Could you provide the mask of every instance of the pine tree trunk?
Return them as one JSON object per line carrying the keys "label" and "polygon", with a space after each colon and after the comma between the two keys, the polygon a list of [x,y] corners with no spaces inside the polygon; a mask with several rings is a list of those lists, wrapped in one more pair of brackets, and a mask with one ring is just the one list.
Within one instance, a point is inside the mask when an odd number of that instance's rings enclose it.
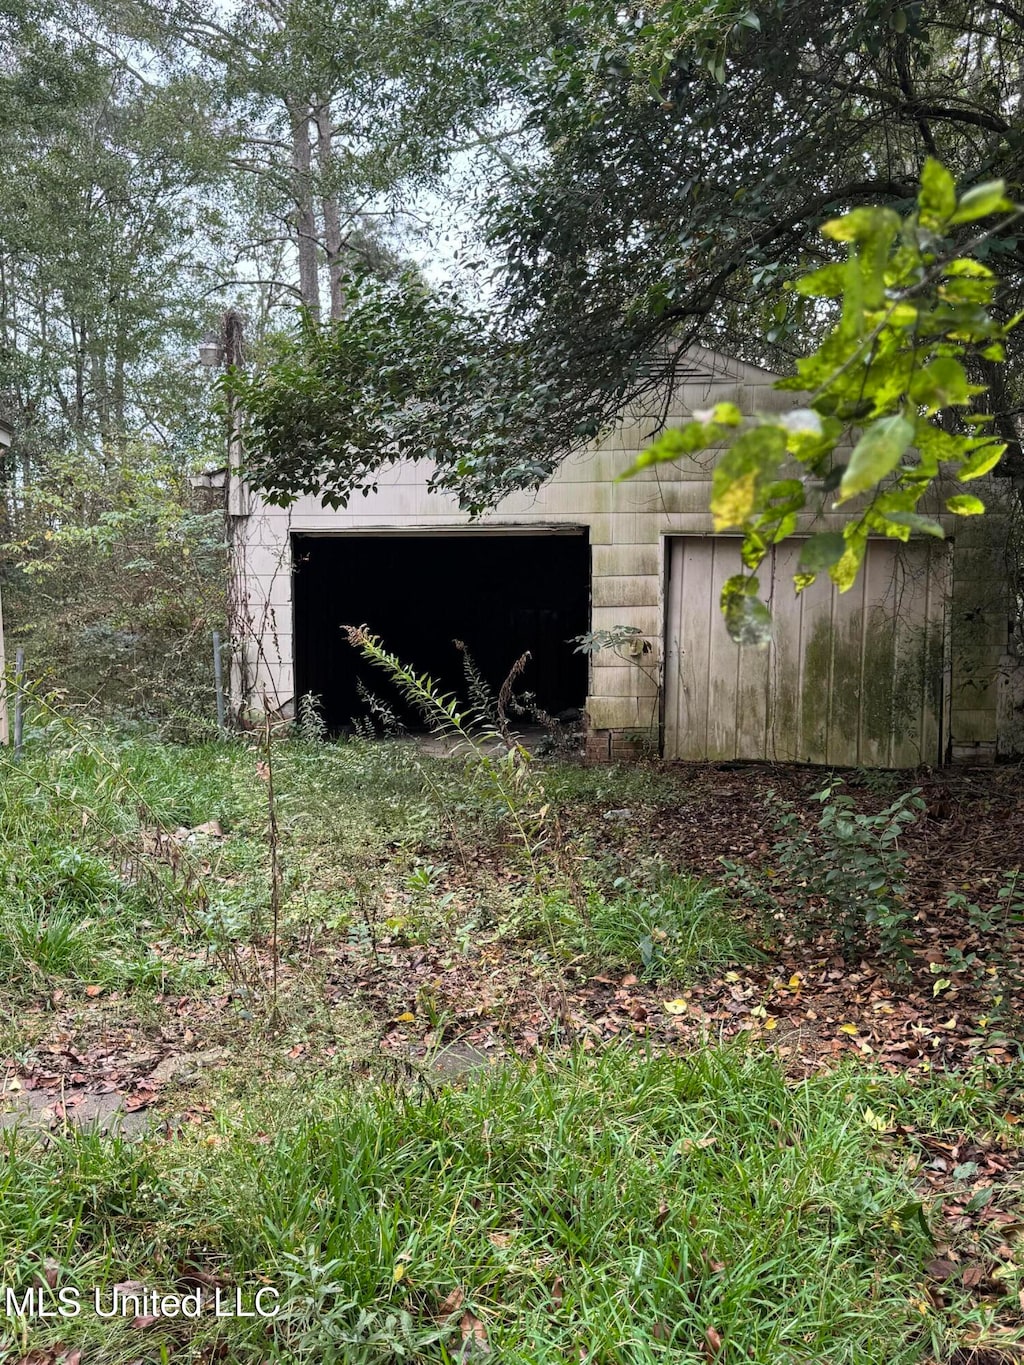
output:
{"label": "pine tree trunk", "polygon": [[320,316],[319,279],[317,260],[317,240],[312,179],[312,155],[310,131],[310,113],[308,105],[288,100],[292,139],[292,194],[296,210],[296,236],[299,270],[299,288],[302,302],[316,321]]}
{"label": "pine tree trunk", "polygon": [[339,320],[344,315],[344,297],[341,280],[342,272],[342,244],[340,207],[337,194],[331,186],[333,128],[329,107],[321,106],[315,111],[318,134],[318,167],[322,186],[321,199],[330,292],[330,315],[333,322]]}

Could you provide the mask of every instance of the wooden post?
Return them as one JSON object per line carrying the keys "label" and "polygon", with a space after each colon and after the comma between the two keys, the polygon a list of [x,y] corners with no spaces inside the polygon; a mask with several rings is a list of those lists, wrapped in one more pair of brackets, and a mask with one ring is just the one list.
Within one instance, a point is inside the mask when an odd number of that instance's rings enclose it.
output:
{"label": "wooden post", "polygon": [[23,690],[24,668],[24,650],[21,646],[16,649],[15,682],[14,723],[14,760],[20,759],[23,746]]}
{"label": "wooden post", "polygon": [[218,728],[221,734],[224,734],[226,729],[225,704],[223,681],[221,637],[219,631],[213,630],[213,656]]}

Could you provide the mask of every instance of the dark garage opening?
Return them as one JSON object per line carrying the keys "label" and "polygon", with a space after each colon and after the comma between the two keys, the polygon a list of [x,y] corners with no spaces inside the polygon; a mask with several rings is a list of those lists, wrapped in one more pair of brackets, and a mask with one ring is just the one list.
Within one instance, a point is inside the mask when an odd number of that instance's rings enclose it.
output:
{"label": "dark garage opening", "polygon": [[533,656],[516,689],[533,693],[539,706],[551,714],[584,706],[587,688],[587,661],[568,640],[589,630],[590,552],[586,531],[569,533],[509,533],[297,535],[292,536],[296,696],[311,693],[320,698],[324,720],[334,734],[350,726],[368,710],[357,692],[357,679],[391,704],[409,728],[423,728],[422,720],[404,706],[384,673],[363,661],[341,633],[343,624],[366,625],[400,659],[466,699],[462,660],[452,640],[462,640],[495,694],[513,662],[526,650]]}

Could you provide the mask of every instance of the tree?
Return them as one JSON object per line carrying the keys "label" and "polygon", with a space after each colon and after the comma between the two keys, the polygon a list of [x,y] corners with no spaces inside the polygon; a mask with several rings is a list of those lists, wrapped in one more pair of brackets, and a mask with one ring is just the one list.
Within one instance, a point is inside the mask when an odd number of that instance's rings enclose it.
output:
{"label": "tree", "polygon": [[[698,339],[782,370],[828,328],[828,308],[777,286],[798,270],[841,260],[842,245],[818,234],[820,223],[863,204],[910,211],[926,156],[947,164],[961,193],[992,179],[1021,180],[1024,132],[1019,102],[1024,14],[1001,0],[897,5],[750,6],[730,0],[670,4],[657,10],[586,0],[568,10],[522,5],[534,25],[530,35],[500,12],[484,56],[475,48],[473,62],[488,71],[515,135],[498,143],[495,129],[482,139],[491,185],[479,222],[483,259],[494,265],[494,305],[486,309],[447,297],[441,312],[461,319],[436,345],[470,346],[461,363],[474,385],[427,410],[427,445],[441,456],[434,482],[455,489],[471,510],[490,505],[511,489],[536,483],[610,421],[626,401],[663,390],[688,340]],[[307,448],[329,455],[324,484],[331,497],[347,496],[394,448],[330,445],[326,409],[321,422],[315,403],[305,408]],[[971,379],[989,384],[988,409],[1008,450],[1007,471],[1017,467],[1021,440],[1016,338],[1008,337],[1008,366],[973,356]],[[1024,256],[1016,230],[1008,226],[978,247],[997,268],[1003,285],[991,304],[996,321],[1011,317],[1024,293]],[[312,460],[299,480],[295,461],[277,467],[269,445],[258,468],[268,490],[283,497],[316,483]],[[464,146],[481,115],[472,87],[464,84],[448,147]],[[446,29],[423,57],[427,75],[450,71],[452,33]],[[333,430],[357,428],[344,399]],[[321,343],[311,364],[321,364],[324,347],[358,345],[341,336]],[[373,359],[365,371],[366,391],[373,392]]]}
{"label": "tree", "polygon": [[[213,426],[203,415],[207,395],[192,357],[209,307],[203,300],[216,258],[219,219],[209,200],[219,172],[218,150],[195,113],[200,94],[194,80],[152,85],[91,42],[76,41],[27,5],[2,19],[0,74],[0,407],[12,420],[16,438],[0,473],[0,549],[7,630],[28,647],[32,670],[80,700],[96,693],[121,706],[135,700],[150,714],[185,701],[196,678],[189,668],[206,655],[206,628],[222,620],[223,531],[217,514],[193,514],[187,474],[213,452]],[[166,663],[173,658],[181,670],[177,692]]]}
{"label": "tree", "polygon": [[[907,541],[913,533],[945,537],[944,525],[918,509],[924,497],[951,479],[964,484],[990,473],[1002,458],[1007,446],[988,430],[993,415],[971,409],[986,387],[969,381],[968,368],[976,356],[997,368],[1005,362],[1005,344],[1024,312],[1001,324],[991,314],[999,280],[975,255],[999,228],[989,228],[957,254],[944,249],[955,229],[1009,212],[1011,222],[1024,213],[1006,198],[1003,181],[979,185],[958,199],[952,176],[937,160],[927,160],[915,211],[902,220],[891,209],[861,206],[823,225],[825,238],[846,245],[847,262],[828,264],[796,281],[794,290],[808,299],[841,300],[840,317],[815,352],[798,360],[796,376],[778,381],[776,388],[807,392],[806,406],[786,413],[756,415],[748,422],[734,404],[724,403],[660,437],[625,474],[713,446],[729,447],[713,468],[711,507],[716,531],[741,530],[744,571],[726,580],[720,602],[730,634],[740,643],[766,644],[770,638],[771,615],[758,597],[757,571],[771,546],[792,535],[803,512],[842,508],[847,513],[843,531],[818,531],[803,544],[795,581],[801,591],[825,571],[842,592],[855,582],[872,533]],[[984,513],[984,503],[975,495],[946,488],[945,511],[962,517]]]}
{"label": "tree", "polygon": [[236,265],[243,265],[238,282],[256,277],[268,292],[269,307],[297,303],[312,320],[340,318],[344,307],[343,275],[357,268],[388,276],[398,264],[388,230],[399,216],[392,191],[414,166],[421,171],[432,117],[406,76],[406,62],[416,69],[415,6],[378,0],[268,0],[216,10],[194,0],[100,0],[110,22],[153,48],[169,73],[199,69],[219,109],[219,126],[231,144],[226,181],[236,201]]}
{"label": "tree", "polygon": [[[820,223],[864,203],[911,210],[921,169],[927,156],[947,165],[961,191],[994,178],[1016,186],[1024,176],[1024,119],[1016,97],[1024,60],[1024,11],[999,3],[843,4],[756,6],[723,0],[711,5],[675,3],[653,11],[596,2],[576,6],[562,36],[533,68],[523,91],[541,152],[525,174],[502,183],[490,200],[485,231],[501,258],[504,307],[558,373],[591,371],[606,391],[605,418],[620,404],[623,373],[631,397],[662,379],[637,365],[676,343],[663,368],[695,338],[782,371],[822,334],[823,311],[800,295],[780,295],[778,283],[801,269],[840,258],[840,248],[818,234]],[[1012,227],[984,247],[1004,282],[996,316],[1010,317],[1024,296],[1024,250]],[[989,376],[994,420],[1017,459],[1021,434],[1010,368]],[[570,401],[557,436],[564,445],[578,412]]]}

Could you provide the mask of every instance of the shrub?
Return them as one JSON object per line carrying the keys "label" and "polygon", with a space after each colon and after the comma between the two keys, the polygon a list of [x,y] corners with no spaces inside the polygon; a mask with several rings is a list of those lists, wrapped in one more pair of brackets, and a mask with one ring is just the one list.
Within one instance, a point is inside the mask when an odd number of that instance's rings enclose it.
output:
{"label": "shrub", "polygon": [[856,812],[853,797],[841,790],[842,780],[835,780],[812,797],[823,807],[813,836],[804,830],[794,809],[786,803],[775,823],[776,840],[771,854],[773,866],[772,888],[785,891],[787,905],[793,906],[807,929],[834,928],[847,955],[852,955],[875,941],[887,959],[899,964],[907,957],[907,930],[911,915],[906,903],[905,868],[906,854],[898,842],[925,806],[918,787],[903,793],[880,812],[869,814]]}

